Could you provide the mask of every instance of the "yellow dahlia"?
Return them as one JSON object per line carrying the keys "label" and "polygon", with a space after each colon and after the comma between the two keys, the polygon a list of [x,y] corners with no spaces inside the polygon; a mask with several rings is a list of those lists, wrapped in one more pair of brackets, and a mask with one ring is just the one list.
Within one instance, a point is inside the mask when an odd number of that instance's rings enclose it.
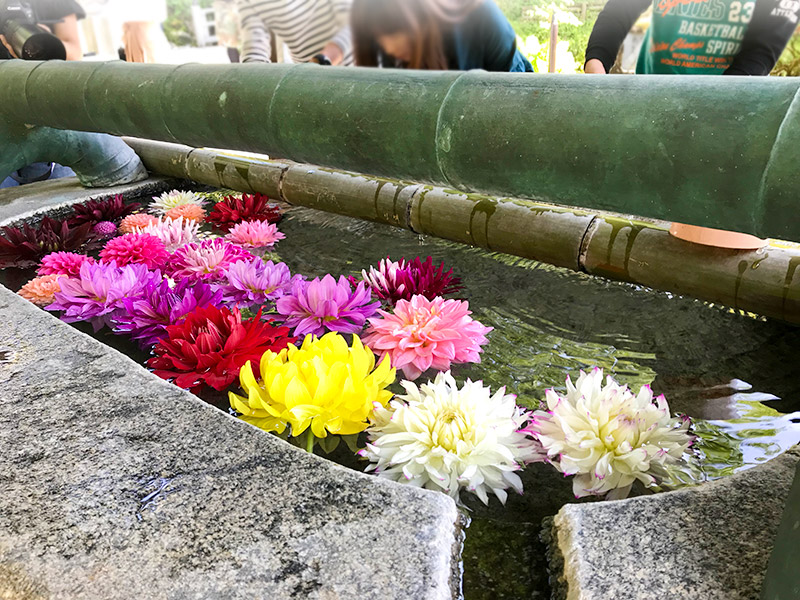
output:
{"label": "yellow dahlia", "polygon": [[[385,406],[393,394],[385,388],[395,380],[395,372],[387,357],[375,368],[375,356],[369,348],[364,347],[358,336],[354,336],[350,348],[342,335],[332,332],[318,338],[312,335],[306,336],[300,348],[292,344],[278,353],[266,352],[260,362],[261,379],[256,379],[250,361],[240,370],[240,383],[247,396],[229,393],[231,406],[240,413],[242,419],[267,431],[283,432],[290,424],[292,437],[297,437],[309,428],[315,438],[324,438],[329,434],[347,435],[359,433],[368,427],[367,420],[375,405]],[[309,450],[313,445],[313,438],[309,438]]]}

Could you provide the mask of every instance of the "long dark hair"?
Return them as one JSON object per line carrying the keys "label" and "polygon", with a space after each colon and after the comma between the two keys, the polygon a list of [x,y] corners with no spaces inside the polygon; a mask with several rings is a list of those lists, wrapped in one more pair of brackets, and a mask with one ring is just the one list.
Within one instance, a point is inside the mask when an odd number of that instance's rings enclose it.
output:
{"label": "long dark hair", "polygon": [[410,37],[412,45],[411,60],[405,66],[413,69],[446,70],[448,66],[442,31],[443,27],[462,21],[471,12],[487,0],[354,0],[351,13],[351,26],[354,45],[355,59],[357,65],[374,67],[379,65],[380,48],[377,42],[378,37],[400,32],[407,33]]}

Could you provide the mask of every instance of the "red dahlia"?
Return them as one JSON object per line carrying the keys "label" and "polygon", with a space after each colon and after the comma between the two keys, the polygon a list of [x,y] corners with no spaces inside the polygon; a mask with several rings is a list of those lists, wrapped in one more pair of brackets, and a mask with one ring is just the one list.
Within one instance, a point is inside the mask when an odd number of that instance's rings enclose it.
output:
{"label": "red dahlia", "polygon": [[226,196],[224,200],[216,204],[206,217],[206,221],[221,231],[228,232],[236,224],[245,221],[266,221],[270,223],[277,223],[282,217],[280,207],[270,202],[267,196],[257,193],[253,195],[243,194],[241,198]]}
{"label": "red dahlia", "polygon": [[289,336],[289,327],[277,326],[261,320],[261,310],[251,319],[243,321],[240,310],[207,306],[195,310],[179,323],[166,328],[168,337],[160,341],[154,348],[155,356],[147,362],[157,376],[173,381],[177,386],[197,392],[207,385],[219,391],[226,390],[238,377],[240,369],[248,360],[257,365],[261,357],[266,351],[278,352],[297,339]]}

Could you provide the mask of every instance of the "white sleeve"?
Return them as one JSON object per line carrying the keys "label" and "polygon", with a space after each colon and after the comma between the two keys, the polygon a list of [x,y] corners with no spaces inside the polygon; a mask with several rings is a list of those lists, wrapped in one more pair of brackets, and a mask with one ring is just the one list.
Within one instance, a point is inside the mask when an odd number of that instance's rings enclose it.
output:
{"label": "white sleeve", "polygon": [[237,0],[239,15],[242,44],[241,62],[270,62],[271,54],[271,37],[266,23],[256,10],[258,3],[248,0]]}

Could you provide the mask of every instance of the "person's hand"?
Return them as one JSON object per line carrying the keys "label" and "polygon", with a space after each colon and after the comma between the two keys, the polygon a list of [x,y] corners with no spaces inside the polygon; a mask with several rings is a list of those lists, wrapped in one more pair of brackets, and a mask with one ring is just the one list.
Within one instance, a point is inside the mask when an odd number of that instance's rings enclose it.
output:
{"label": "person's hand", "polygon": [[11,45],[7,42],[6,38],[2,35],[0,35],[0,43],[7,49],[11,56],[15,58],[19,58],[14,51]]}
{"label": "person's hand", "polygon": [[584,69],[585,73],[590,74],[605,74],[607,73],[603,64],[600,60],[596,59],[591,59],[585,63]]}
{"label": "person's hand", "polygon": [[337,44],[333,42],[328,42],[321,52],[323,54],[327,56],[333,66],[341,64],[344,59],[343,51]]}

